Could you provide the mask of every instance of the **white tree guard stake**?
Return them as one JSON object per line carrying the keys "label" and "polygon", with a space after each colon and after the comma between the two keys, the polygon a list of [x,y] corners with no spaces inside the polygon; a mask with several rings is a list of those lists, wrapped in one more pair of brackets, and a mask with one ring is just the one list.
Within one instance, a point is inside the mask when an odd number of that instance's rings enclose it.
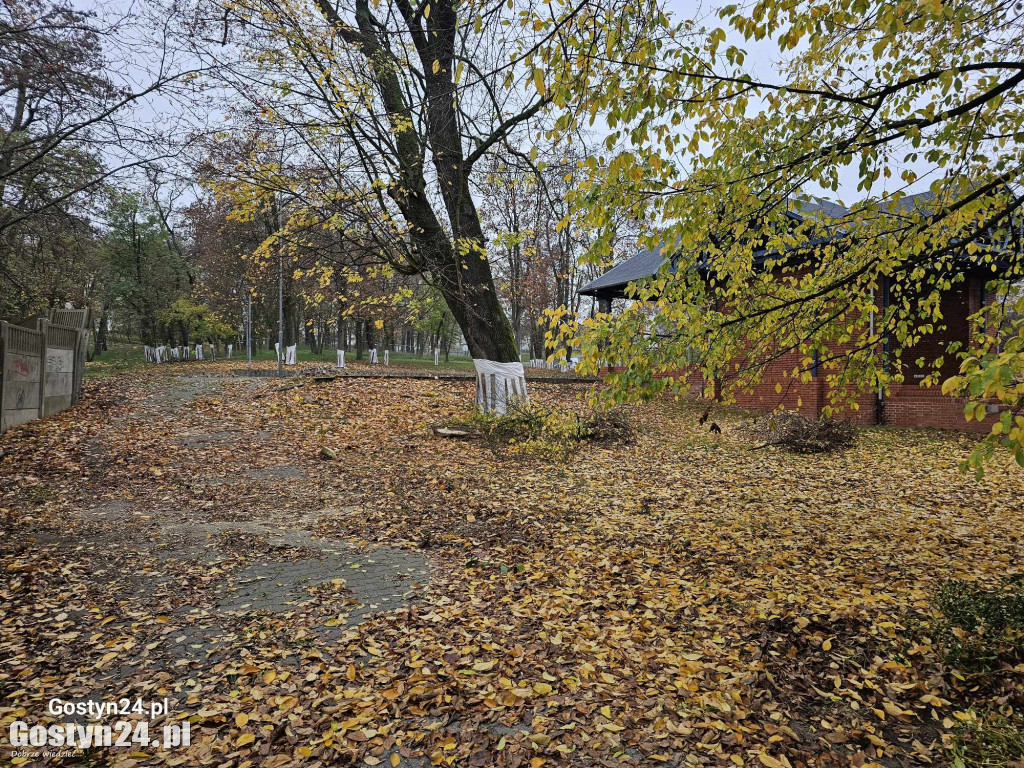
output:
{"label": "white tree guard stake", "polygon": [[389,350],[385,350],[384,353],[384,364],[385,366],[389,366]]}
{"label": "white tree guard stake", "polygon": [[226,359],[228,360],[232,360],[233,344],[228,344],[227,346]]}
{"label": "white tree guard stake", "polygon": [[439,350],[435,348],[434,351],[434,364],[435,366],[439,366]]}
{"label": "white tree guard stake", "polygon": [[378,356],[376,348],[372,348],[369,352],[369,364],[376,364],[378,361]]}
{"label": "white tree guard stake", "polygon": [[200,360],[200,361],[204,359],[203,354],[203,344],[199,343],[201,344],[196,344],[195,350],[196,354],[196,360]]}
{"label": "white tree guard stake", "polygon": [[337,349],[337,368],[341,369],[345,369],[345,350],[341,349]]}
{"label": "white tree guard stake", "polygon": [[507,411],[509,405],[518,401],[529,404],[524,368],[521,363],[502,363],[479,359],[473,359],[476,372],[476,402],[479,408],[485,412],[501,415]]}
{"label": "white tree guard stake", "polygon": [[297,353],[296,351],[297,345],[291,345],[286,347],[286,353],[285,364],[293,366],[297,364]]}

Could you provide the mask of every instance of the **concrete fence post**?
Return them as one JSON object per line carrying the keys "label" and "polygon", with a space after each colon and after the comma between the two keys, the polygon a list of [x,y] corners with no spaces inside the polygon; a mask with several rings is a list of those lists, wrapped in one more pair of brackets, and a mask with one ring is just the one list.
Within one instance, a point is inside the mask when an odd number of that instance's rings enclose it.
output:
{"label": "concrete fence post", "polygon": [[48,336],[47,327],[48,323],[46,319],[40,318],[38,322],[38,329],[41,333],[40,350],[40,368],[38,418],[43,418],[45,414],[46,384],[47,376],[47,364]]}
{"label": "concrete fence post", "polygon": [[7,332],[8,323],[5,321],[0,321],[0,435],[4,432],[4,426],[3,411],[5,403],[4,394],[4,387],[6,378],[5,373],[5,369],[6,363],[5,359]]}

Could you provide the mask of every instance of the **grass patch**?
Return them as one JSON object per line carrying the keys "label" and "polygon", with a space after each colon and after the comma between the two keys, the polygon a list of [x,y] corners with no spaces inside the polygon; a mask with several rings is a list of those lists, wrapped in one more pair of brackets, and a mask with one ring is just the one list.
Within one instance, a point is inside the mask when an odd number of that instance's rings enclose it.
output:
{"label": "grass patch", "polygon": [[971,583],[959,580],[951,580],[940,586],[935,599],[936,607],[942,615],[935,638],[943,649],[946,663],[966,672],[985,673],[996,669],[1002,661],[1015,661],[1024,657],[1024,584],[1016,580],[1008,581],[996,590],[985,590]]}
{"label": "grass patch", "polygon": [[145,365],[143,349],[142,344],[110,344],[108,349],[102,352],[100,356],[86,363],[84,377],[86,379],[96,379],[109,377]]}
{"label": "grass patch", "polygon": [[985,767],[998,768],[1024,765],[1024,732],[1019,722],[1014,722],[1003,716],[997,715],[986,719],[977,721],[957,731],[954,736],[953,761],[953,768],[978,768]]}

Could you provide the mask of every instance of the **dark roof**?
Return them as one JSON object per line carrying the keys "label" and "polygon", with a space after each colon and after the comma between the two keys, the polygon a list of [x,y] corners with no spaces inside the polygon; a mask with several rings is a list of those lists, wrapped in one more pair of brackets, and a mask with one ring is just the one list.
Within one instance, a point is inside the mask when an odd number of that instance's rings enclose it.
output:
{"label": "dark roof", "polygon": [[841,205],[823,198],[811,197],[794,199],[791,203],[793,210],[799,214],[821,214],[829,218],[838,219],[847,215],[850,211]]}
{"label": "dark roof", "polygon": [[[651,250],[642,251],[616,266],[579,290],[579,294],[612,299],[625,297],[625,291],[629,283],[655,276],[663,265],[674,255],[674,248],[661,244]],[[831,219],[840,219],[849,214],[849,210],[843,206],[822,198],[806,197],[792,200],[790,209],[785,214],[794,220],[803,221],[807,216],[822,215]],[[902,213],[914,211],[928,211],[934,203],[935,195],[929,191],[905,196],[892,205],[894,209]],[[778,255],[759,248],[752,254],[755,266]],[[830,241],[835,234],[825,232],[822,237],[814,238],[800,248],[811,248]],[[970,269],[972,259],[968,259],[965,268]]]}
{"label": "dark roof", "polygon": [[603,297],[620,298],[624,297],[624,289],[631,282],[648,278],[656,274],[662,266],[669,260],[670,256],[665,254],[666,246],[660,245],[654,249],[642,251],[611,269],[600,277],[581,288],[578,294],[593,296],[602,295]]}

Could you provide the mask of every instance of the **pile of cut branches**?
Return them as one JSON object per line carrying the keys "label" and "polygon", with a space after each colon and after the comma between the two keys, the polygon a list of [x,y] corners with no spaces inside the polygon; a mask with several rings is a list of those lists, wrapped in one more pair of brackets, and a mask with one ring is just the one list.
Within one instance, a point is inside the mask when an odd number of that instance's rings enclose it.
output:
{"label": "pile of cut branches", "polygon": [[757,444],[756,449],[777,446],[799,454],[829,453],[846,449],[852,447],[856,441],[856,430],[850,422],[824,418],[816,419],[791,411],[780,411],[754,420],[745,426],[745,431]]}

